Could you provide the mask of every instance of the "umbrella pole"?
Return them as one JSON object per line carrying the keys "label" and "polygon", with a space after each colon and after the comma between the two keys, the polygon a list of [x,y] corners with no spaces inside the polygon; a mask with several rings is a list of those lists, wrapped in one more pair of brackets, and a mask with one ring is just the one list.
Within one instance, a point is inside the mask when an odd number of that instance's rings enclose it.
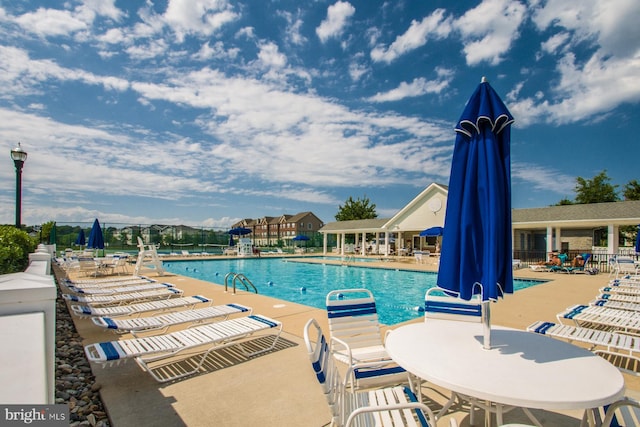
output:
{"label": "umbrella pole", "polygon": [[490,301],[482,301],[482,312],[483,334],[483,349],[487,350],[491,350],[491,339],[490,316]]}

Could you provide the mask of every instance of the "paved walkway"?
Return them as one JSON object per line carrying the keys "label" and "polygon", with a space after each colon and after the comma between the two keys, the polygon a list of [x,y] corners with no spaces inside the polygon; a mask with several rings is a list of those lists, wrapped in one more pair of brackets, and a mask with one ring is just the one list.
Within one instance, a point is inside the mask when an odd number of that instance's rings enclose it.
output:
{"label": "paved walkway", "polygon": [[[186,295],[201,294],[212,298],[215,304],[235,302],[253,307],[255,312],[283,321],[284,328],[282,349],[244,362],[231,354],[223,354],[206,367],[208,372],[173,383],[159,384],[132,361],[110,368],[93,367],[98,384],[102,386],[101,395],[113,426],[188,426],[192,427],[218,425],[223,426],[323,426],[329,424],[331,417],[326,402],[309,364],[302,336],[303,326],[309,318],[315,317],[327,332],[326,313],[322,310],[245,292],[236,294],[224,293],[223,287],[181,276],[172,275],[164,278],[184,290]],[[608,279],[607,275],[571,275],[555,273],[535,273],[527,269],[516,270],[515,277],[546,279],[551,281],[515,293],[492,305],[492,323],[522,329],[537,320],[555,320],[555,314],[571,305],[589,302]],[[558,412],[534,411],[544,424],[558,427],[579,425],[580,412]],[[115,335],[100,330],[88,320],[75,319],[77,329],[85,344],[116,339]],[[378,265],[387,268],[412,268],[435,271],[437,267],[436,263],[416,265],[412,262],[385,262]],[[433,402],[434,409],[448,398],[445,390],[424,386],[423,391]],[[628,395],[640,396],[640,377],[625,375]],[[505,415],[505,422],[527,422],[526,418],[519,409]],[[456,418],[462,427],[468,426],[468,413],[457,412],[450,415]]]}

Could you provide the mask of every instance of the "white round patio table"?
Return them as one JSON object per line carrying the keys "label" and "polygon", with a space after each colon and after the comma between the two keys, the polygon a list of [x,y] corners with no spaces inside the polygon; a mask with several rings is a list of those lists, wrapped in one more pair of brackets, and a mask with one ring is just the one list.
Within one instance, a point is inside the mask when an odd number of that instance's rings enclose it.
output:
{"label": "white round patio table", "polygon": [[530,332],[496,326],[491,326],[491,350],[483,349],[483,327],[482,323],[433,319],[424,322],[403,326],[391,331],[386,340],[386,349],[391,358],[403,368],[421,378],[451,391],[496,403],[518,407],[551,410],[577,410],[595,408],[610,404],[623,397],[625,388],[624,379],[619,370],[607,361],[587,350],[559,340]]}

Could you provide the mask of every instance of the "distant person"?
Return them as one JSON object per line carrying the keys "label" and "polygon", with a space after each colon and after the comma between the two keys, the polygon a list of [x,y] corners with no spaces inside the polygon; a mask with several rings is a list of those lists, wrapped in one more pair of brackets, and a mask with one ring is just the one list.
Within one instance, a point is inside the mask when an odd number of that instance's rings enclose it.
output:
{"label": "distant person", "polygon": [[577,255],[572,261],[571,266],[574,267],[583,267],[584,265],[584,260],[582,256],[581,255]]}
{"label": "distant person", "polygon": [[561,260],[556,253],[551,253],[549,261],[542,261],[538,263],[539,265],[552,266],[559,266],[563,265]]}

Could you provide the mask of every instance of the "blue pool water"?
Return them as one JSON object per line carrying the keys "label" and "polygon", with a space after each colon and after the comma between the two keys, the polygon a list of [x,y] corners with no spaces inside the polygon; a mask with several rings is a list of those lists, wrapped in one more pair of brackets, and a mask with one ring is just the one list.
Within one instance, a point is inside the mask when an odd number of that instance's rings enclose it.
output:
{"label": "blue pool water", "polygon": [[[437,273],[337,265],[297,262],[293,262],[286,258],[256,259],[246,259],[164,261],[166,271],[223,285],[225,275],[230,272],[244,274],[256,287],[260,294],[284,300],[324,309],[326,295],[331,290],[351,288],[366,288],[372,291],[377,303],[380,320],[383,324],[391,325],[422,316],[417,309],[423,306],[425,291],[436,285]],[[542,281],[532,281],[514,280],[514,286],[516,290],[542,283]]]}

